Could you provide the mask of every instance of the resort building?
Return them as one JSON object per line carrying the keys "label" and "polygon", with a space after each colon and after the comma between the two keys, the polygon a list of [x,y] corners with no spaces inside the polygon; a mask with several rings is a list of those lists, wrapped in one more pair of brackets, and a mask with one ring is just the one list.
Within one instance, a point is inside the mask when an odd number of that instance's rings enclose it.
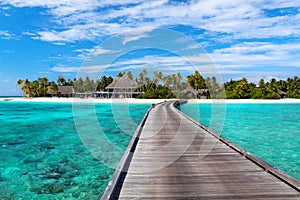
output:
{"label": "resort building", "polygon": [[58,90],[57,93],[58,97],[73,97],[75,95],[75,91],[73,86],[58,86]]}
{"label": "resort building", "polygon": [[109,97],[114,98],[132,98],[134,94],[138,94],[143,93],[138,91],[137,92],[138,86],[138,85],[136,81],[128,78],[124,76],[122,77],[118,77],[113,80],[113,82],[106,87],[107,93]]}
{"label": "resort building", "polygon": [[49,87],[48,86],[47,94],[52,97],[56,96],[59,97],[66,97],[87,98],[132,98],[136,95],[138,94],[142,94],[143,92],[139,90],[139,88],[138,84],[135,80],[127,78],[128,77],[118,77],[114,79],[112,83],[107,86],[103,92],[103,90],[99,91],[94,91],[76,92],[74,87],[72,86],[58,86],[58,87],[57,91],[53,90]]}
{"label": "resort building", "polygon": [[47,88],[47,96],[54,97],[52,96],[57,96],[57,91],[53,90],[50,86]]}

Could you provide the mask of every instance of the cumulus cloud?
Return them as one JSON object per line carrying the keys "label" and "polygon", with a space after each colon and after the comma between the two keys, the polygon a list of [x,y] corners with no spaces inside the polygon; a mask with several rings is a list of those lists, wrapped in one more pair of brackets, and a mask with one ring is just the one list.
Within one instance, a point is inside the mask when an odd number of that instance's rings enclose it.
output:
{"label": "cumulus cloud", "polygon": [[[223,74],[236,74],[247,71],[245,69],[253,67],[262,68],[266,66],[285,67],[299,67],[300,52],[299,45],[292,40],[299,40],[300,30],[300,1],[280,0],[276,1],[252,0],[245,1],[237,0],[193,0],[182,3],[165,0],[150,1],[140,0],[127,0],[121,1],[105,0],[101,1],[95,0],[55,0],[51,1],[37,0],[0,0],[0,4],[18,7],[38,7],[45,8],[46,14],[51,16],[51,21],[56,25],[51,28],[32,31],[22,33],[36,39],[61,45],[78,41],[98,41],[111,35],[128,32],[123,39],[123,45],[136,41],[148,36],[147,31],[140,33],[133,32],[138,28],[149,27],[157,28],[162,27],[174,27],[181,25],[191,27],[186,32],[208,47],[212,47],[209,55]],[[178,58],[172,57],[155,57],[138,58],[131,61],[120,61],[120,70],[153,62],[154,58],[162,67],[173,67],[177,69],[184,65],[188,70],[188,65]],[[97,55],[108,53],[112,53],[110,49],[99,49],[94,51],[88,50],[80,53],[93,53]],[[75,68],[54,67],[51,71],[74,72]],[[0,31],[0,37],[8,39],[14,36],[6,31]],[[196,45],[186,47],[186,50],[196,48]],[[189,33],[190,29],[202,31]],[[100,70],[91,66],[90,71]],[[283,42],[283,38],[289,39]],[[281,42],[276,44],[276,40]]]}
{"label": "cumulus cloud", "polygon": [[[62,0],[47,1],[39,0],[0,0],[1,3],[18,7],[43,7],[48,9],[48,13],[54,16],[52,20],[65,30],[55,30],[38,31],[39,39],[50,42],[55,41],[67,41],[90,40],[106,35],[111,35],[145,26],[156,27],[168,26],[176,24],[181,24],[188,25],[211,32],[217,32],[231,34],[231,37],[238,39],[243,38],[263,38],[287,36],[300,34],[299,14],[276,16],[267,16],[262,9],[282,9],[288,7],[300,8],[299,3],[284,0],[276,1],[276,3],[253,0],[248,1],[232,0],[214,0],[192,1],[188,3],[171,3],[166,0],[151,1],[131,0],[116,2],[109,0],[104,1],[90,0],[74,0],[76,1]],[[138,36],[133,36],[124,41],[132,41],[138,39]]]}
{"label": "cumulus cloud", "polygon": [[246,42],[234,45],[230,47],[216,50],[210,55],[213,61],[221,68],[232,68],[255,67],[278,66],[284,67],[287,66],[296,67],[300,67],[300,43],[290,44],[275,44],[268,42]]}

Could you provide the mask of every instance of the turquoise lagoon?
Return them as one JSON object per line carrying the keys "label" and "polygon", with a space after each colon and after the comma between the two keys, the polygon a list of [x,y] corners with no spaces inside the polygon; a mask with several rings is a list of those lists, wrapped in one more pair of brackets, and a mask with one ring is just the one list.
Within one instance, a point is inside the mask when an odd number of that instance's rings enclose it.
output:
{"label": "turquoise lagoon", "polygon": [[[181,109],[184,112],[204,125],[229,140],[284,172],[297,179],[300,180],[300,104],[228,104],[224,105],[212,104],[184,104]],[[213,122],[212,117],[213,116],[220,119],[224,118],[224,124],[220,123],[222,120]],[[225,108],[226,112],[222,114]]]}
{"label": "turquoise lagoon", "polygon": [[[150,105],[138,104],[123,105],[97,104],[95,108],[86,110],[85,106],[79,106],[75,112],[77,116],[82,115],[81,123],[74,123],[74,111],[71,103],[34,103],[12,102],[0,102],[0,154],[1,158],[0,167],[0,199],[98,199],[104,191],[115,169],[105,165],[109,163],[117,164],[137,127]],[[300,104],[226,104],[225,121],[221,135],[292,176],[300,180]],[[91,155],[91,148],[86,148],[82,142],[82,135],[78,134],[77,130],[84,130],[97,133],[98,129],[92,124],[88,123],[95,113],[97,117],[97,121],[104,134],[103,138],[111,142],[113,146],[118,148],[118,154],[112,156],[113,149],[108,146],[101,144],[97,153],[103,155],[96,158]],[[193,104],[182,105],[182,110],[187,114],[196,119],[200,116],[199,121],[211,129],[218,130],[221,125],[212,121],[212,108],[222,119],[222,114],[223,106],[204,104],[197,105]]]}
{"label": "turquoise lagoon", "polygon": [[[0,165],[0,199],[94,199],[99,199],[106,187],[115,169],[105,164],[110,161],[102,162],[92,156],[82,143],[79,135],[76,130],[76,124],[74,123],[73,112],[71,103],[33,103],[11,102],[0,102],[0,156],[1,160]],[[128,144],[137,127],[150,105],[134,105],[136,104],[125,105],[97,104],[94,109],[100,126],[105,134],[105,138],[121,151],[118,155],[114,155],[110,158],[106,156],[106,159],[112,159],[117,164]],[[102,154],[111,155],[111,149],[105,149],[105,145],[102,149]],[[82,114],[88,122],[89,113],[82,110]],[[113,115],[115,111],[120,118],[126,119],[116,121]],[[132,122],[128,124],[128,116]]]}

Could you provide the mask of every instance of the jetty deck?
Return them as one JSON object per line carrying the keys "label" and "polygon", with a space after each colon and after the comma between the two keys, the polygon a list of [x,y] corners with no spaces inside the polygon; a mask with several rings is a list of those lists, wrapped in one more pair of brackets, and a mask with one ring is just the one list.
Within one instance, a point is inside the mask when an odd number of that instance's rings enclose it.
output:
{"label": "jetty deck", "polygon": [[198,199],[300,199],[299,186],[299,182],[238,147],[199,124],[183,114],[174,107],[172,102],[167,102],[157,105],[149,111],[142,122],[121,162],[103,196],[102,199]]}

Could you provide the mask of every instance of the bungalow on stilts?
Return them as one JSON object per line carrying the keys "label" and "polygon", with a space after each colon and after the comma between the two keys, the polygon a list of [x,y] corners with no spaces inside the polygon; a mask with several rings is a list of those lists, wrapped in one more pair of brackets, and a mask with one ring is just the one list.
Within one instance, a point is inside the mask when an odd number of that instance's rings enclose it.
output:
{"label": "bungalow on stilts", "polygon": [[138,94],[142,93],[137,91],[138,87],[138,85],[136,81],[128,78],[124,76],[122,77],[118,77],[114,79],[112,83],[107,86],[106,89],[108,92],[111,98],[134,98],[132,97],[136,94]]}

